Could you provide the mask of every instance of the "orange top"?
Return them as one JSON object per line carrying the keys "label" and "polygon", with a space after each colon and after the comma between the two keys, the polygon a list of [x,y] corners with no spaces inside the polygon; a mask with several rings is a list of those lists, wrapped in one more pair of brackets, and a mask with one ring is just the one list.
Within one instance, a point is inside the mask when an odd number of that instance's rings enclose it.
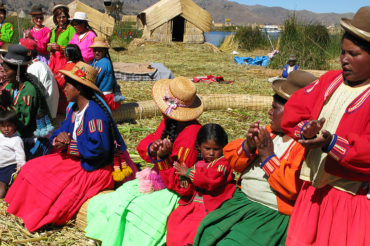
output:
{"label": "orange top", "polygon": [[[268,160],[263,169],[266,173],[268,177],[268,182],[272,188],[276,191],[278,210],[281,214],[291,215],[294,204],[303,181],[299,179],[299,176],[301,164],[304,158],[304,147],[297,142],[294,141],[285,151],[283,155],[279,158],[275,156]],[[231,167],[238,172],[242,172],[258,157],[258,153],[247,153],[243,150],[242,145],[245,139],[238,139],[226,145],[223,150],[225,158],[229,161]],[[271,134],[271,128],[267,125],[267,129]],[[276,135],[272,134],[273,139]]]}

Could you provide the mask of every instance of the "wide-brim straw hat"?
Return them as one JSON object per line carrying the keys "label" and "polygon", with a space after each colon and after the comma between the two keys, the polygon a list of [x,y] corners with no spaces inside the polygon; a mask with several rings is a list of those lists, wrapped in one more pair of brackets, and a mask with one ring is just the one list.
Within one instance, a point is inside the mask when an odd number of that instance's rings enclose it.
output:
{"label": "wide-brim straw hat", "polygon": [[84,85],[90,88],[99,93],[102,93],[99,89],[95,84],[98,73],[98,71],[93,67],[83,62],[79,61],[75,65],[71,70],[59,70],[59,72],[66,76],[67,76]]}
{"label": "wide-brim straw hat", "polygon": [[367,6],[360,8],[356,13],[353,19],[343,18],[341,18],[340,23],[343,29],[348,32],[368,42],[370,42],[370,6]]}
{"label": "wide-brim straw hat", "polygon": [[197,118],[202,114],[203,110],[203,105],[201,100],[196,94],[196,88],[193,82],[188,79],[184,77],[179,77],[172,79],[165,79],[159,80],[155,82],[152,88],[152,92],[153,98],[162,113],[168,117],[175,120],[184,122],[193,120]]}
{"label": "wide-brim straw hat", "polygon": [[288,79],[280,79],[273,81],[272,85],[274,92],[283,98],[287,100],[288,100],[293,93],[298,90],[308,85],[317,79],[314,75],[308,72],[301,70],[297,70],[290,72],[287,78]]}
{"label": "wide-brim straw hat", "polygon": [[69,7],[63,4],[59,4],[55,5],[52,9],[52,13],[54,14],[54,12],[58,9],[62,8],[66,9],[67,12],[69,12]]}
{"label": "wide-brim straw hat", "polygon": [[107,41],[104,37],[95,37],[93,41],[93,44],[88,47],[91,48],[105,48],[109,49],[110,47],[109,43]]}
{"label": "wide-brim straw hat", "polygon": [[39,5],[35,5],[37,6],[32,6],[31,11],[30,13],[29,11],[29,15],[43,15],[46,13],[41,9],[43,8]]}
{"label": "wide-brim straw hat", "polygon": [[14,65],[19,65],[24,66],[30,64],[31,60],[31,58],[32,57],[28,56],[28,49],[23,46],[19,44],[14,44],[10,45],[7,52],[5,56],[1,55],[1,59],[5,62]]}
{"label": "wide-brim straw hat", "polygon": [[68,19],[71,20],[72,23],[74,20],[89,21],[87,17],[87,14],[84,12],[75,12],[73,18]]}

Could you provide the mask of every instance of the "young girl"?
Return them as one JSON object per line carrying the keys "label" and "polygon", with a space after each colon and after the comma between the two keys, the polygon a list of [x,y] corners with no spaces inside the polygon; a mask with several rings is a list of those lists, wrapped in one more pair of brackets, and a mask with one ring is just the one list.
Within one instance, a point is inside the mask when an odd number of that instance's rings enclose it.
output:
{"label": "young girl", "polygon": [[[198,227],[202,219],[210,212],[220,206],[222,202],[231,198],[235,189],[235,185],[234,176],[231,168],[227,161],[222,155],[222,150],[228,141],[228,137],[225,131],[220,125],[211,123],[203,126],[198,133],[196,143],[203,159],[197,162],[190,168],[176,161],[174,164],[175,174],[176,178],[166,188],[176,191],[181,197],[179,205],[170,215],[167,224],[167,245],[185,245],[192,244]],[[166,171],[161,171],[162,179],[168,173],[174,173],[170,168]]]}
{"label": "young girl", "polygon": [[5,196],[7,186],[11,181],[12,174],[16,172],[17,169],[24,165],[25,161],[25,154],[22,140],[19,136],[16,131],[17,117],[15,111],[0,111],[0,156],[1,154],[0,163],[0,198],[4,198]]}
{"label": "young girl", "polygon": [[76,32],[73,36],[69,43],[70,44],[76,44],[79,46],[83,58],[85,63],[91,64],[94,58],[94,56],[91,46],[93,42],[93,40],[96,36],[96,34],[88,23],[88,19],[86,13],[84,12],[75,12],[73,19],[71,21],[71,25],[75,28]]}
{"label": "young girl", "polygon": [[[109,45],[105,38],[99,37],[95,37],[93,44],[89,47],[93,49],[94,57],[93,61],[92,66],[98,70],[98,76],[96,82],[96,84],[103,93],[104,94],[104,98],[111,110],[114,110],[120,107],[120,103],[124,98],[121,94],[120,96],[123,97],[121,100],[117,100],[117,93],[120,93],[120,88],[116,80],[114,72],[112,63],[108,49],[109,49]],[[118,90],[117,92],[115,91],[116,87]]]}

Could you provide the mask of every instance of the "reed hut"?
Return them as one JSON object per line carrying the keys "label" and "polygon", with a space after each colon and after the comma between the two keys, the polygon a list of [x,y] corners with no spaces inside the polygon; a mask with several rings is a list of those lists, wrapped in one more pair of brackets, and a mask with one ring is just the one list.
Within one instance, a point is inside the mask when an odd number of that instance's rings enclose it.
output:
{"label": "reed hut", "polygon": [[[103,13],[92,7],[86,4],[85,4],[78,0],[75,0],[67,5],[69,8],[69,15],[73,18],[75,11],[85,12],[89,20],[89,24],[94,30],[98,36],[103,36],[107,38],[112,37],[115,22],[113,17],[112,17],[106,13]],[[55,27],[53,20],[53,15],[45,19],[44,25],[51,29]]]}
{"label": "reed hut", "polygon": [[142,38],[148,41],[165,42],[203,43],[205,42],[204,32],[209,32],[212,25],[212,16],[205,10],[196,4],[191,0],[162,0],[141,12],[138,16],[138,21],[143,30],[143,34]]}

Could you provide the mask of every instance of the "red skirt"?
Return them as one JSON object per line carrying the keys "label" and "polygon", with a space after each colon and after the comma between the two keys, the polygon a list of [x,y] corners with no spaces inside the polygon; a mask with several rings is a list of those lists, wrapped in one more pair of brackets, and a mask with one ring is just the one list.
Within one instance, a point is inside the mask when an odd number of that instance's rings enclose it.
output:
{"label": "red skirt", "polygon": [[112,177],[112,166],[108,166],[91,172],[88,172],[81,168],[79,159],[71,159],[68,155],[58,153],[44,156],[28,161],[22,168],[14,183],[10,188],[5,198],[5,202],[9,204],[7,212],[15,215],[21,218],[29,231],[34,231],[47,224],[64,224],[72,218],[86,200],[92,197],[102,190],[114,187],[114,183]]}
{"label": "red skirt", "polygon": [[336,189],[328,185],[320,189],[316,189],[309,182],[305,182],[297,199],[289,224],[286,245],[303,246],[313,245],[318,246],[326,246],[331,245],[335,246],[348,245],[370,245],[370,201],[366,196],[367,190],[361,188],[357,195],[353,195]]}
{"label": "red skirt", "polygon": [[63,68],[66,63],[67,63],[66,59],[64,55],[64,52],[57,51],[52,53],[51,54],[50,59],[49,66],[53,73],[56,74],[56,73],[59,69]]}
{"label": "red skirt", "polygon": [[166,245],[171,246],[181,246],[190,244],[192,245],[195,236],[200,223],[206,215],[204,203],[194,201],[187,205],[181,205],[176,208],[170,215],[168,219],[167,226],[167,239]]}
{"label": "red skirt", "polygon": [[108,94],[103,96],[105,97],[103,97],[105,101],[109,107],[112,111],[118,109],[120,107],[121,103],[119,102],[114,102],[114,94],[112,93]]}

